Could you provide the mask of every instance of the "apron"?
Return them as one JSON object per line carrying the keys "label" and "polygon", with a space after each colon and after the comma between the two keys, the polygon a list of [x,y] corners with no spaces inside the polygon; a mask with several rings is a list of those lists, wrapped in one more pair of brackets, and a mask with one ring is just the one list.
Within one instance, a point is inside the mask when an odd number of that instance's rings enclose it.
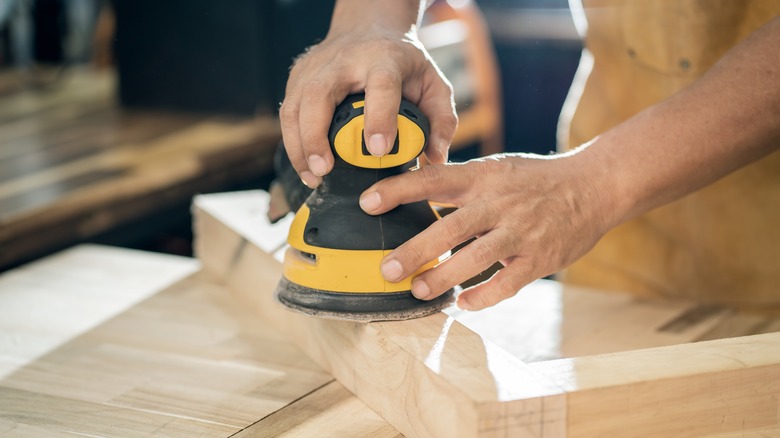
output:
{"label": "apron", "polygon": [[[774,153],[693,194],[643,215],[612,230],[586,255],[567,269],[561,276],[563,282],[650,297],[684,298],[745,308],[780,308],[780,153]],[[560,149],[578,146],[648,107],[668,97],[697,79],[731,48],[751,33],[780,13],[780,0],[585,0],[584,15],[578,15],[577,4],[572,7],[578,28],[585,37],[586,50],[563,110],[559,127]]]}

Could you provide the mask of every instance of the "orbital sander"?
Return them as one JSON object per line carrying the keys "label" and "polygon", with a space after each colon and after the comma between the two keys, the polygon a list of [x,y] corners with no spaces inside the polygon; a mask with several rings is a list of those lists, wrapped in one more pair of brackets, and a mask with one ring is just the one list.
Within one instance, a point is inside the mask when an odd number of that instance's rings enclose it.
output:
{"label": "orbital sander", "polygon": [[352,95],[345,99],[335,110],[328,136],[335,162],[332,170],[299,208],[291,225],[288,238],[289,247],[284,256],[283,276],[276,290],[277,299],[290,309],[317,317],[367,322],[417,318],[437,312],[452,302],[452,290],[430,301],[419,300],[410,293],[413,277],[437,265],[438,260],[432,260],[406,279],[397,283],[388,282],[381,276],[380,267],[382,259],[393,250],[438,220],[438,216],[427,201],[405,204],[381,215],[372,216],[363,212],[358,203],[360,194],[379,180],[405,172],[417,164],[417,158],[424,150],[428,142],[429,124],[423,113],[411,102],[402,99],[397,117],[398,129],[395,143],[387,155],[378,158],[369,153],[364,140],[364,95]]}

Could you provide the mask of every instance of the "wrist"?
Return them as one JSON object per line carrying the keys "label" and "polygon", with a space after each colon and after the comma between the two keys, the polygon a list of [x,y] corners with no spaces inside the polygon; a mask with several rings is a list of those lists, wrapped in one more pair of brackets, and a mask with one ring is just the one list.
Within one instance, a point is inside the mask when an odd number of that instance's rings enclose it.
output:
{"label": "wrist", "polygon": [[600,224],[604,233],[629,219],[631,210],[630,191],[627,181],[622,181],[617,172],[617,161],[609,152],[608,144],[611,139],[600,136],[568,153],[566,159],[571,166],[570,174],[574,179],[575,187],[580,187],[580,194],[584,199],[582,205],[590,206],[591,210],[589,214]]}
{"label": "wrist", "polygon": [[401,37],[410,33],[415,33],[425,7],[425,2],[420,0],[376,0],[371,2],[363,0],[338,0],[335,6],[327,38],[332,38],[351,33],[371,34],[375,33],[387,36],[396,36]]}

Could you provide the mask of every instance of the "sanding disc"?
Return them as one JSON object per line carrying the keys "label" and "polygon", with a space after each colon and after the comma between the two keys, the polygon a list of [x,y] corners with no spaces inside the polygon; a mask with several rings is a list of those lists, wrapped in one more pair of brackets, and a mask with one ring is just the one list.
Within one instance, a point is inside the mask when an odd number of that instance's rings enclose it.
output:
{"label": "sanding disc", "polygon": [[454,293],[452,289],[432,300],[426,301],[415,298],[410,291],[404,292],[382,293],[348,293],[327,291],[305,287],[291,282],[283,277],[277,287],[275,293],[277,300],[287,307],[297,312],[321,318],[362,322],[393,321],[405,320],[423,317],[433,314],[451,305],[454,300]]}

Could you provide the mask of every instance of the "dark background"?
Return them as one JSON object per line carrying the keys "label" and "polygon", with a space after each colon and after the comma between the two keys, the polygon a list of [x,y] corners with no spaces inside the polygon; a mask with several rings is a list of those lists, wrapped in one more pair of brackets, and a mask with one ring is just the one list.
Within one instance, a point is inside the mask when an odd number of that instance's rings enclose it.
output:
{"label": "dark background", "polygon": [[[116,0],[117,24],[116,52],[121,81],[119,92],[123,103],[129,106],[147,106],[247,114],[276,111],[281,100],[289,67],[296,55],[325,36],[329,24],[333,1],[313,0],[279,0],[275,1],[233,0],[228,4],[206,0]],[[507,151],[547,153],[554,150],[557,119],[580,56],[581,44],[574,33],[566,1],[482,0],[477,3],[483,10],[492,34],[502,79]],[[454,160],[463,160],[475,156],[477,148],[469,148],[453,155]],[[528,26],[541,21],[542,25]]]}

